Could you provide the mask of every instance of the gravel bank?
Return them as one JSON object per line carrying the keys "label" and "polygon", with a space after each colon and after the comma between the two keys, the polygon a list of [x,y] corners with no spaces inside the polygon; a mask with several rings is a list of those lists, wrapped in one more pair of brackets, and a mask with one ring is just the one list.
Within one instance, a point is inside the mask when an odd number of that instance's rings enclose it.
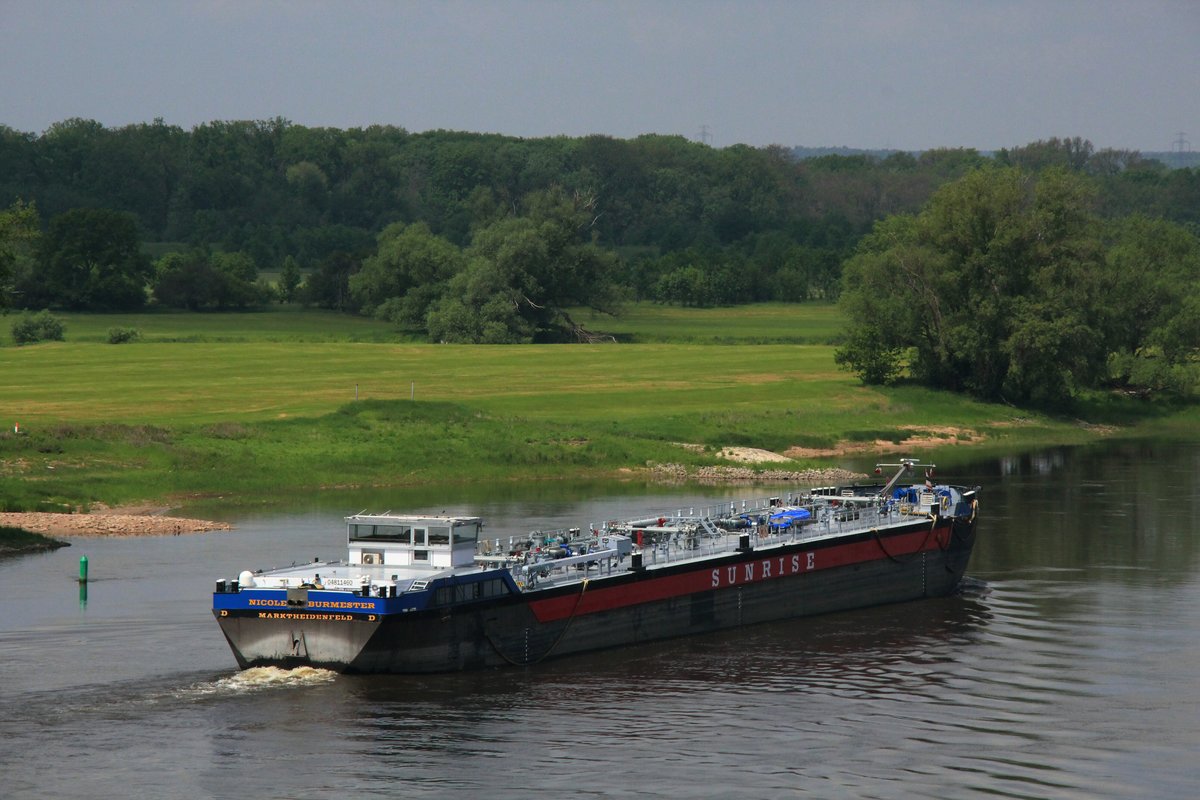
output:
{"label": "gravel bank", "polygon": [[232,529],[231,525],[227,523],[143,513],[115,513],[106,509],[97,513],[77,514],[38,512],[0,512],[0,525],[11,526],[51,536],[72,537],[95,537],[99,536],[122,537],[174,535]]}
{"label": "gravel bank", "polygon": [[656,478],[670,481],[710,483],[794,483],[815,486],[846,483],[866,479],[867,475],[837,468],[795,471],[773,469],[769,470],[756,470],[746,467],[720,466],[709,466],[689,468],[679,464],[649,464],[648,468]]}

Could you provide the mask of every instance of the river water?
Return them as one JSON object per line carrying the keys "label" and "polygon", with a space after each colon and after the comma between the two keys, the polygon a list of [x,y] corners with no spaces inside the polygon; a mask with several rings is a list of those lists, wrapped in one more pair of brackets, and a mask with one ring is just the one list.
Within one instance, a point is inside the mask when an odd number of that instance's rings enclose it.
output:
{"label": "river water", "polygon": [[[556,660],[526,669],[415,677],[350,677],[316,671],[238,670],[209,610],[213,581],[246,569],[345,555],[340,516],[363,509],[474,513],[489,521],[489,537],[681,507],[747,494],[734,489],[666,490],[624,485],[560,485],[498,490],[427,490],[390,499],[343,495],[312,498],[290,511],[239,512],[234,532],[127,540],[77,540],[57,553],[0,561],[0,797],[178,798],[549,797],[579,796],[692,798],[857,797],[1173,798],[1195,796],[1200,770],[1200,446],[1175,444],[1121,443],[976,461],[940,471],[947,481],[982,485],[980,539],[961,595]],[[74,580],[83,554],[91,561],[86,602]]]}

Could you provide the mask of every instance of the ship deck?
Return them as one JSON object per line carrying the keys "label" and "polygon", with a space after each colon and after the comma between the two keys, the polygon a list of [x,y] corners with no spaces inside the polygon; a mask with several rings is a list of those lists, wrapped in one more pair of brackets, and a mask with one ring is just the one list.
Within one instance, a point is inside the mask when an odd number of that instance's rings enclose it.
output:
{"label": "ship deck", "polygon": [[928,490],[915,486],[896,491],[910,494],[883,499],[875,486],[847,489],[819,489],[796,497],[775,497],[689,509],[633,520],[606,522],[596,528],[535,531],[524,535],[479,540],[476,556],[471,564],[449,567],[316,561],[249,573],[255,589],[314,588],[378,596],[392,596],[425,589],[432,581],[447,575],[464,576],[505,569],[522,592],[566,586],[641,569],[650,570],[704,561],[744,550],[770,551],[801,543],[817,543],[872,531],[884,536],[891,529],[912,527],[914,522],[974,513],[970,503],[964,502],[961,487],[938,486]]}

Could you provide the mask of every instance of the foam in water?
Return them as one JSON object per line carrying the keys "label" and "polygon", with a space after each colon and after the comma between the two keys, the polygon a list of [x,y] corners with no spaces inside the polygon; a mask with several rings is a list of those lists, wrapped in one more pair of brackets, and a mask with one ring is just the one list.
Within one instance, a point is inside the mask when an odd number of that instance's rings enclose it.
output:
{"label": "foam in water", "polygon": [[191,687],[192,691],[202,695],[221,693],[243,693],[273,688],[299,687],[323,684],[332,682],[338,674],[333,671],[309,667],[300,667],[293,669],[283,669],[276,667],[259,667],[245,670],[228,677]]}

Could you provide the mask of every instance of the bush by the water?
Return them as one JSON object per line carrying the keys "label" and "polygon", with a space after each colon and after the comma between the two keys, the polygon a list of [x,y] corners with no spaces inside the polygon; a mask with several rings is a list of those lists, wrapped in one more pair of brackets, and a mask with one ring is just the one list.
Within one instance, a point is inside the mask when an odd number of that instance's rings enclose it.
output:
{"label": "bush by the water", "polygon": [[65,328],[62,321],[50,314],[46,309],[36,314],[26,313],[12,325],[11,331],[14,342],[19,345],[51,340],[62,341],[64,337]]}

